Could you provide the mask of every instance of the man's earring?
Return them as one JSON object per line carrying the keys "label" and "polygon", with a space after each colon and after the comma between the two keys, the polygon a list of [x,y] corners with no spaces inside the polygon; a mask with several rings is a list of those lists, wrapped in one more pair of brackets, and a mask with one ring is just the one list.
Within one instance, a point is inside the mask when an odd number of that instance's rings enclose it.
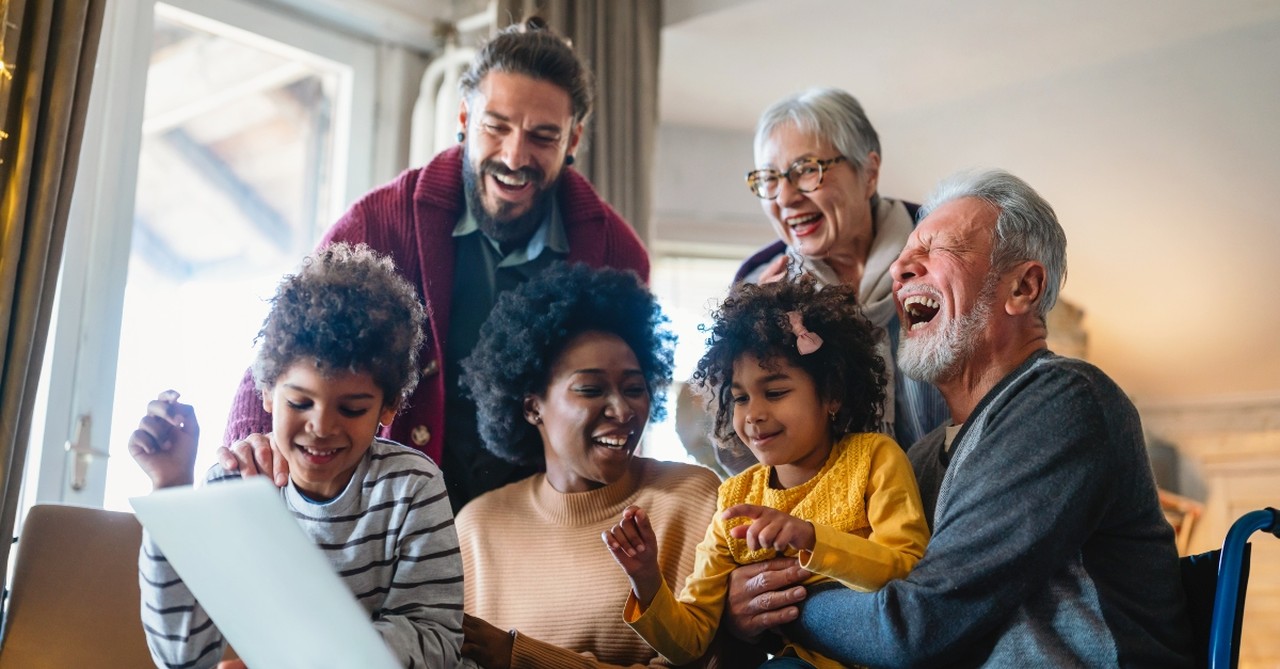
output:
{"label": "man's earring", "polygon": [[456,136],[457,137],[457,141],[460,143],[465,141],[465,134],[463,131],[459,131]]}
{"label": "man's earring", "polygon": [[575,155],[570,154],[565,157],[565,166],[573,165],[575,161]]}
{"label": "man's earring", "polygon": [[831,410],[832,411],[829,411],[830,420],[834,425],[836,418],[837,414],[837,410]]}

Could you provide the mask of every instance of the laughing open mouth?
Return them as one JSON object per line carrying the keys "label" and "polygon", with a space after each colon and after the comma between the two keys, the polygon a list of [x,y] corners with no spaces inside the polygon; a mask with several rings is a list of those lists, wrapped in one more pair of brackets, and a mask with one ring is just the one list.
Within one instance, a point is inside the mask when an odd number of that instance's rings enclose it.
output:
{"label": "laughing open mouth", "polygon": [[520,171],[508,173],[500,173],[495,171],[491,173],[492,175],[500,184],[509,188],[521,188],[531,181],[527,173]]}
{"label": "laughing open mouth", "polygon": [[908,329],[913,330],[922,327],[936,316],[940,309],[940,303],[928,297],[920,295],[913,295],[903,300],[903,308],[908,320]]}
{"label": "laughing open mouth", "polygon": [[630,442],[630,434],[626,435],[606,435],[594,437],[593,442],[595,445],[614,450],[623,450],[627,448]]}

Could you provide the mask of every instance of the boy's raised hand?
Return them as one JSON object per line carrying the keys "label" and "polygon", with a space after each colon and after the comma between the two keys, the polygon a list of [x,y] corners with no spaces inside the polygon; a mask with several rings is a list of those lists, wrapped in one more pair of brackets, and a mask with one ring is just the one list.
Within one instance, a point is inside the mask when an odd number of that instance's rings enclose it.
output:
{"label": "boy's raised hand", "polygon": [[815,532],[813,526],[808,522],[781,511],[763,506],[747,504],[740,504],[727,508],[722,514],[722,519],[727,520],[738,517],[745,517],[751,519],[751,523],[732,527],[729,531],[730,536],[740,539],[746,539],[749,549],[754,551],[763,548],[772,548],[782,554],[789,548],[812,551],[815,544]]}
{"label": "boy's raised hand", "polygon": [[179,392],[167,389],[147,405],[147,413],[141,420],[138,428],[129,436],[128,449],[131,455],[149,477],[155,489],[192,484],[194,479],[194,466],[199,434],[199,428],[192,406],[178,403]]}
{"label": "boy's raised hand", "polygon": [[647,608],[661,587],[662,577],[658,564],[657,539],[646,513],[639,507],[632,505],[623,510],[621,521],[602,533],[602,539],[613,557],[628,575],[631,581],[634,593],[642,608]]}

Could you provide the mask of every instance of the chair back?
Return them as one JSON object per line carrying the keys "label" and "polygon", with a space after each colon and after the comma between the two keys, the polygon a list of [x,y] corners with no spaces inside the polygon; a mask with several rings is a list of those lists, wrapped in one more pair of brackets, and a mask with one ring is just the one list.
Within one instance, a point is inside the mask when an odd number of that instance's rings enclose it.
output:
{"label": "chair back", "polygon": [[[1218,577],[1222,550],[1216,550],[1180,558],[1181,577],[1186,596],[1188,615],[1191,624],[1197,667],[1206,668],[1210,666],[1210,645],[1215,600],[1219,581]],[[1238,620],[1242,617],[1246,594],[1251,550],[1246,543],[1239,566],[1240,579],[1237,584],[1234,603]],[[1238,662],[1240,626],[1234,628],[1232,666]]]}
{"label": "chair back", "polygon": [[133,514],[67,505],[41,504],[31,508],[17,543],[12,584],[0,647],[0,669],[136,668],[153,666],[140,621],[140,595],[137,563],[142,531]]}

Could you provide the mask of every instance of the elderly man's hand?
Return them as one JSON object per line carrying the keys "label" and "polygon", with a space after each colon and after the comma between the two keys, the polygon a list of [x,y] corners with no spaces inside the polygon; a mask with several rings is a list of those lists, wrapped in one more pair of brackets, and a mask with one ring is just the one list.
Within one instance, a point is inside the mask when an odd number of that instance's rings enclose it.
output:
{"label": "elderly man's hand", "polygon": [[754,642],[765,632],[796,619],[800,613],[797,604],[806,597],[806,589],[798,585],[810,576],[810,572],[800,567],[797,558],[776,558],[769,561],[745,565],[734,570],[730,575],[728,600],[722,621],[734,636],[745,641]]}

